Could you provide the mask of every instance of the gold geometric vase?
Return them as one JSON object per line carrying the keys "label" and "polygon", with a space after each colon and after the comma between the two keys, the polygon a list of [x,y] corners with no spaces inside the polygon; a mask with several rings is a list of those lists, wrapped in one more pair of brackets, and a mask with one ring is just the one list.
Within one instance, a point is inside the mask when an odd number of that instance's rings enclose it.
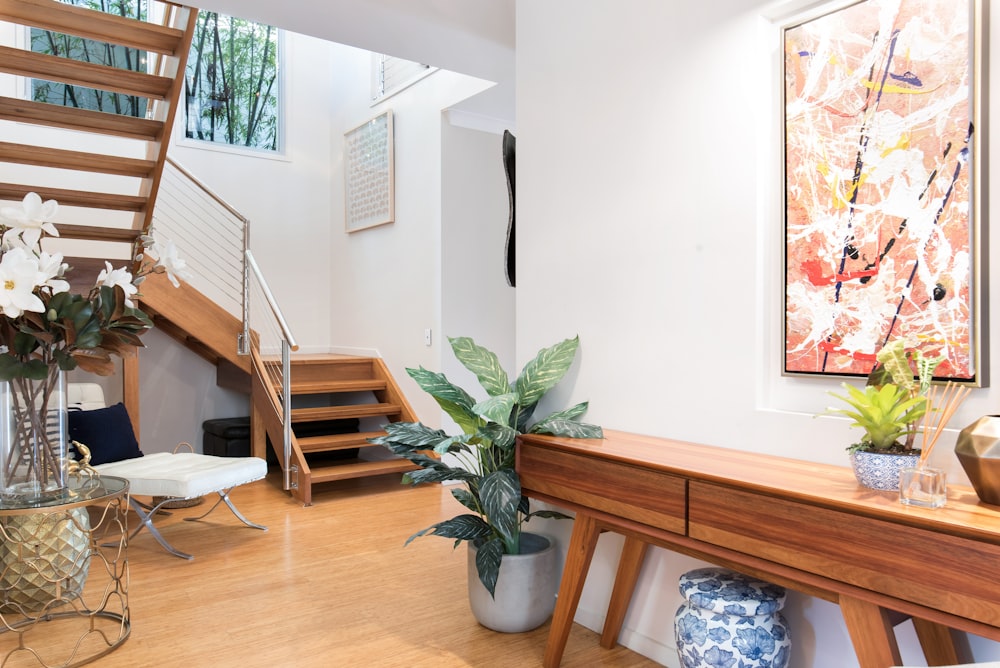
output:
{"label": "gold geometric vase", "polygon": [[0,521],[0,614],[30,617],[50,612],[79,598],[88,574],[91,556],[90,519],[86,506],[65,510],[9,516]]}

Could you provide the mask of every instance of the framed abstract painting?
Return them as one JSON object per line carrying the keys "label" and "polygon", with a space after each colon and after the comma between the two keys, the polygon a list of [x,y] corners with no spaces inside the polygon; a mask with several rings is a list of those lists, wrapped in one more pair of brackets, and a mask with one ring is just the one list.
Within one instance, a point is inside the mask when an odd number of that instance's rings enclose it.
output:
{"label": "framed abstract painting", "polygon": [[890,341],[899,339],[931,356],[944,356],[936,378],[982,385],[986,350],[980,264],[985,208],[980,142],[983,36],[981,0],[865,0],[844,4],[783,30],[785,271],[784,374],[865,376],[873,369],[877,352]]}

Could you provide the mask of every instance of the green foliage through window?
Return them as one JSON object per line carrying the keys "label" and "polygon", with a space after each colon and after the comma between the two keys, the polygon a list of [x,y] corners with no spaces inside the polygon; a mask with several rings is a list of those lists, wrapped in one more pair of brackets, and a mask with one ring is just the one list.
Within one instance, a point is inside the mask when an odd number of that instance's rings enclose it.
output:
{"label": "green foliage through window", "polygon": [[[147,56],[145,51],[64,34],[48,30],[32,28],[30,32],[31,51],[145,73]],[[147,102],[146,98],[37,79],[31,79],[31,97],[35,101],[139,117],[145,116]],[[136,19],[145,20],[147,15],[147,0],[61,0],[65,3]]]}
{"label": "green foliage through window", "polygon": [[278,150],[278,31],[273,27],[210,12],[200,12],[187,65],[185,85],[186,99],[186,136],[193,139],[274,151]]}

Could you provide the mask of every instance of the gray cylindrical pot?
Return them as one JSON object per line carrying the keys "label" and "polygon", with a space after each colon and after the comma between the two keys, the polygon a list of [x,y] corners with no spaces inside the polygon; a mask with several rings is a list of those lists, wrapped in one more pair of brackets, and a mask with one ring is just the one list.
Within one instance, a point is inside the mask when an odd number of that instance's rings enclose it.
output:
{"label": "gray cylindrical pot", "polygon": [[494,597],[490,596],[489,592],[479,579],[476,563],[476,547],[470,542],[468,553],[468,584],[470,605],[474,616],[481,625],[496,631],[510,633],[529,631],[542,625],[548,620],[554,610],[559,582],[558,556],[553,539],[539,534],[521,533],[521,555],[503,555]]}

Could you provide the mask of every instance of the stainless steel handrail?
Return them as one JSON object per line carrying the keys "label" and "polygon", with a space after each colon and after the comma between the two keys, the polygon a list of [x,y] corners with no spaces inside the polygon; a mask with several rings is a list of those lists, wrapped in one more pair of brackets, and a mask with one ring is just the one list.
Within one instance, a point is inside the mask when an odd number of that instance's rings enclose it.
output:
{"label": "stainless steel handrail", "polygon": [[248,248],[245,252],[246,261],[250,271],[257,280],[262,293],[280,329],[285,340],[288,341],[290,349],[293,351],[298,350],[298,345],[295,340],[280,309],[255,260],[251,251]]}

